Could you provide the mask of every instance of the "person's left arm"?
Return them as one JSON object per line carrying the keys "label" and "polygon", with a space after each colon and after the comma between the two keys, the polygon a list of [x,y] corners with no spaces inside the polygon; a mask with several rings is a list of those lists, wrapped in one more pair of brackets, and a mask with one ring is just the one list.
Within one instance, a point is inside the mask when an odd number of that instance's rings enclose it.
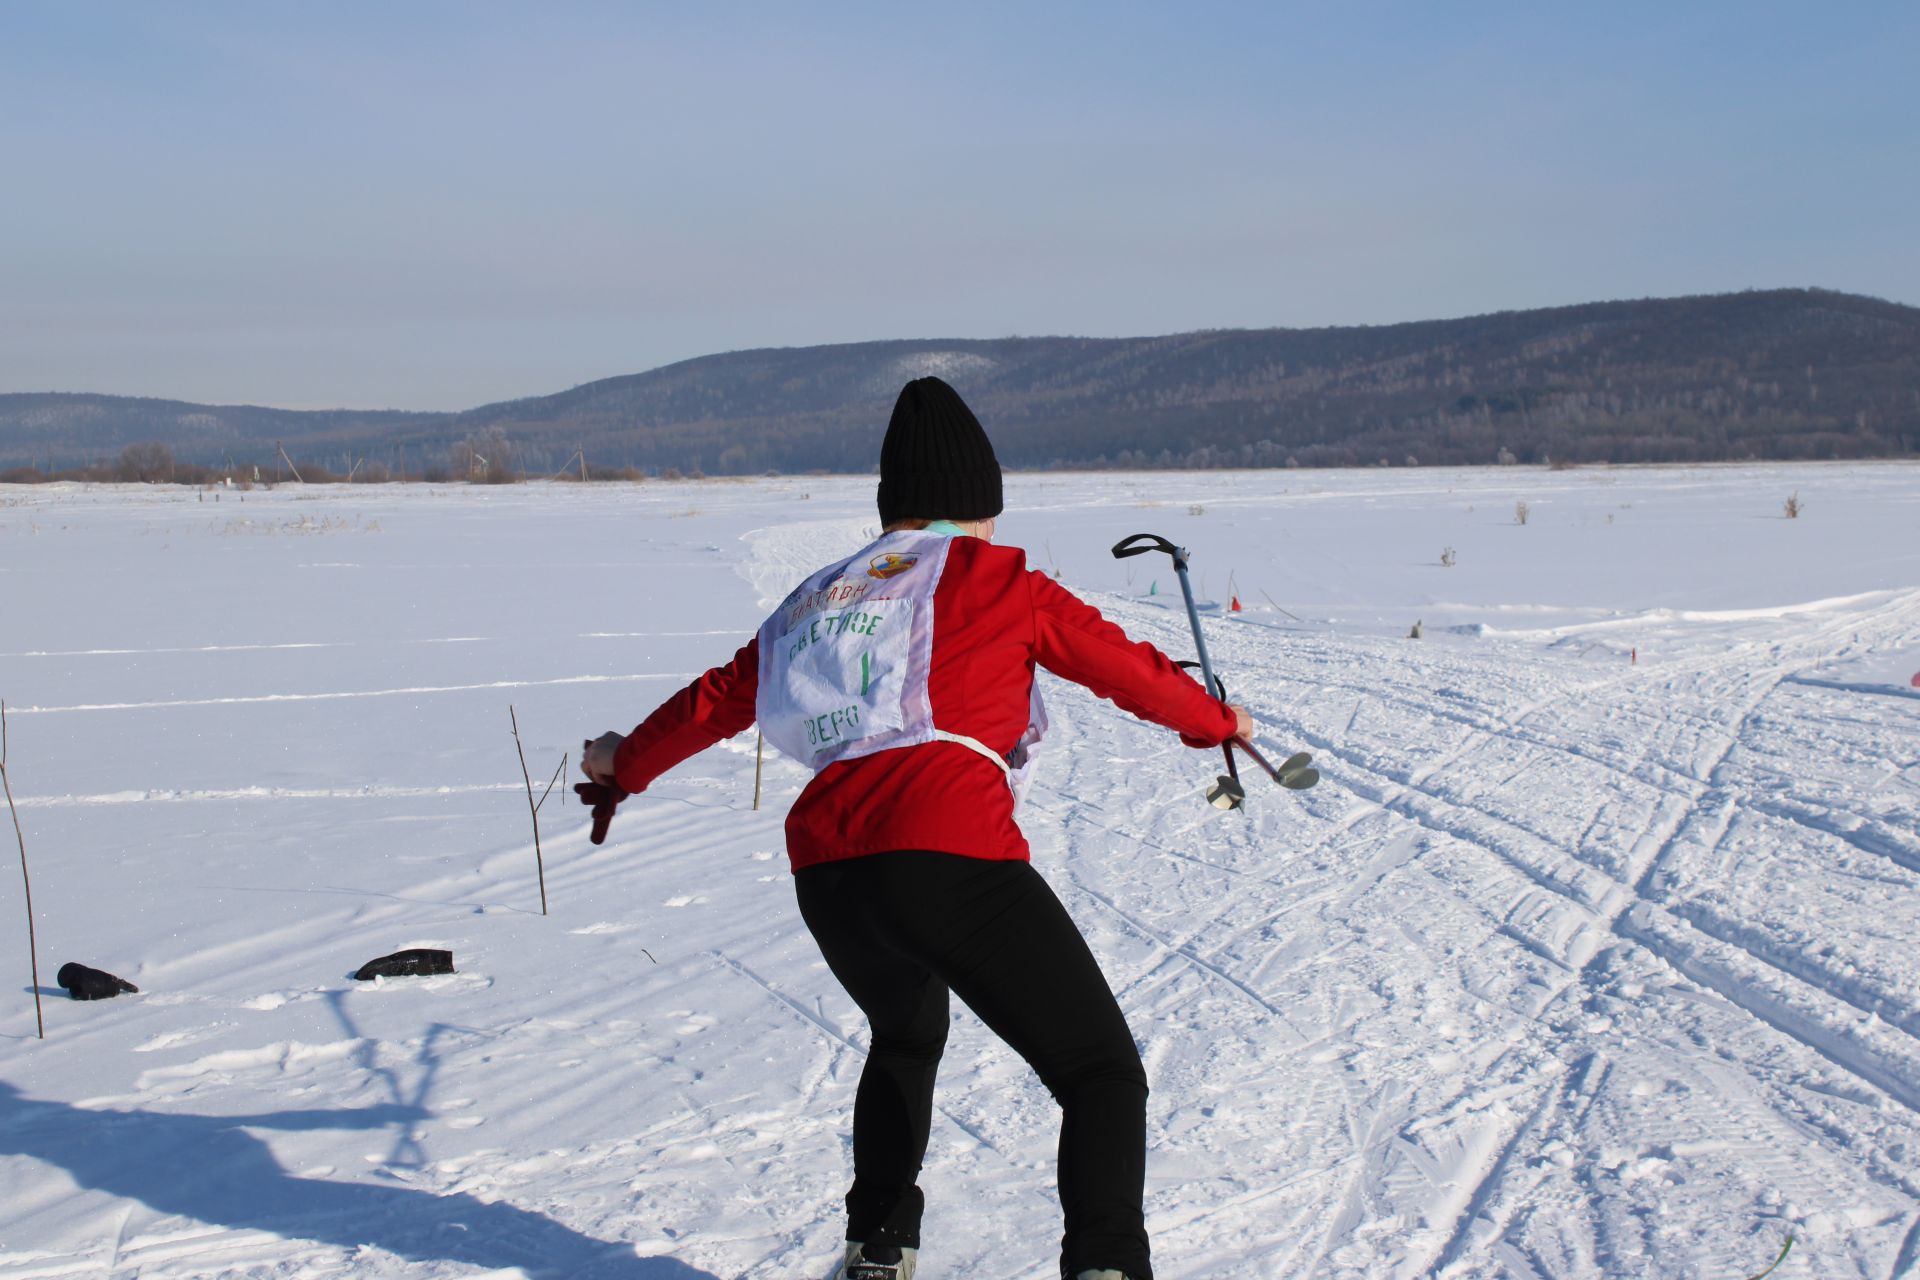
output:
{"label": "person's left arm", "polygon": [[1080,684],[1139,718],[1176,730],[1188,746],[1216,747],[1234,736],[1251,736],[1253,725],[1246,709],[1214,698],[1199,682],[1151,644],[1131,640],[1122,629],[1040,571],[1028,571],[1025,578],[1033,608],[1037,662],[1049,671]]}

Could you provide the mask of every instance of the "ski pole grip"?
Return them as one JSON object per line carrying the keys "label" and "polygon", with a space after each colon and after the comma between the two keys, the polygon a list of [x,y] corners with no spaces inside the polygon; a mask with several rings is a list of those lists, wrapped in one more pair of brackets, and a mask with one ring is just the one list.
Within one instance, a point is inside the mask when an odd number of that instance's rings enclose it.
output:
{"label": "ski pole grip", "polygon": [[1142,533],[1124,538],[1112,548],[1112,555],[1117,559],[1130,557],[1155,551],[1163,552],[1179,560],[1178,548],[1165,538],[1158,535]]}

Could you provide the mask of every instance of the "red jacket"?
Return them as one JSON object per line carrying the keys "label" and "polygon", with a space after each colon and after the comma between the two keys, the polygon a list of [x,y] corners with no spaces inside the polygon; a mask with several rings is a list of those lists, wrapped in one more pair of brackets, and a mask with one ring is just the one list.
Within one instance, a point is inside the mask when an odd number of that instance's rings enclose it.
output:
{"label": "red jacket", "polygon": [[[1088,688],[1142,719],[1175,729],[1191,747],[1216,747],[1233,734],[1236,720],[1226,706],[1151,645],[1128,640],[1123,631],[1044,574],[1026,569],[1023,550],[956,536],[935,595],[934,648],[928,686],[934,721],[943,730],[973,737],[1001,754],[1011,751],[1027,726],[1034,665]],[[936,741],[835,762],[817,774],[794,803],[785,826],[792,869],[884,851],[906,849],[934,850],[994,860],[1027,860],[1028,846],[1014,819],[1013,797],[1002,771],[963,744]],[[758,645],[751,640],[724,666],[714,668],[668,699],[628,736],[614,757],[617,784],[635,794],[672,766],[755,723]]]}

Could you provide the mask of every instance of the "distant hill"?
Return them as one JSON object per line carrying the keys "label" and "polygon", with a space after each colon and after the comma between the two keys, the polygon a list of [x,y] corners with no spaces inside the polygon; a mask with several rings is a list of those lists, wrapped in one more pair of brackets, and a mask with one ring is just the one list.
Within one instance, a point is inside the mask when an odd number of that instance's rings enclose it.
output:
{"label": "distant hill", "polygon": [[1799,289],[1604,303],[1383,326],[1215,331],[1129,339],[910,340],[748,351],[709,356],[542,396],[446,414],[307,412],[83,395],[0,395],[0,468],[52,457],[61,465],[112,455],[129,442],[166,442],[183,461],[268,461],[278,440],[292,456],[336,465],[365,454],[415,470],[443,463],[459,440],[505,436],[523,470],[554,470],[581,446],[594,464],[735,473],[871,470],[893,398],[904,380],[931,372],[952,381],[981,415],[1004,462],[1016,467],[1424,465],[1516,461],[1610,462],[1903,456],[1920,453],[1920,308],[1827,291]]}
{"label": "distant hill", "polygon": [[365,451],[416,432],[425,439],[451,415],[436,413],[283,410],[254,406],[216,406],[158,399],[63,393],[0,394],[0,468],[38,464],[64,468],[115,457],[127,445],[142,442],[166,443],[182,461],[263,463],[276,456],[275,441],[282,441],[295,458]]}

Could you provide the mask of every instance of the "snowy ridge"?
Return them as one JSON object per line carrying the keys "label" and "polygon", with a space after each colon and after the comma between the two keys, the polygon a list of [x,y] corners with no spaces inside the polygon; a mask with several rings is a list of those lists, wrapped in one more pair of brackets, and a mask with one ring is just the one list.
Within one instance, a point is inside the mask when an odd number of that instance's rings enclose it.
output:
{"label": "snowy ridge", "polygon": [[844,518],[782,524],[752,530],[740,536],[749,548],[748,558],[739,565],[739,572],[754,590],[758,609],[771,612],[795,587],[816,570],[851,554],[880,535],[878,517],[864,520]]}

